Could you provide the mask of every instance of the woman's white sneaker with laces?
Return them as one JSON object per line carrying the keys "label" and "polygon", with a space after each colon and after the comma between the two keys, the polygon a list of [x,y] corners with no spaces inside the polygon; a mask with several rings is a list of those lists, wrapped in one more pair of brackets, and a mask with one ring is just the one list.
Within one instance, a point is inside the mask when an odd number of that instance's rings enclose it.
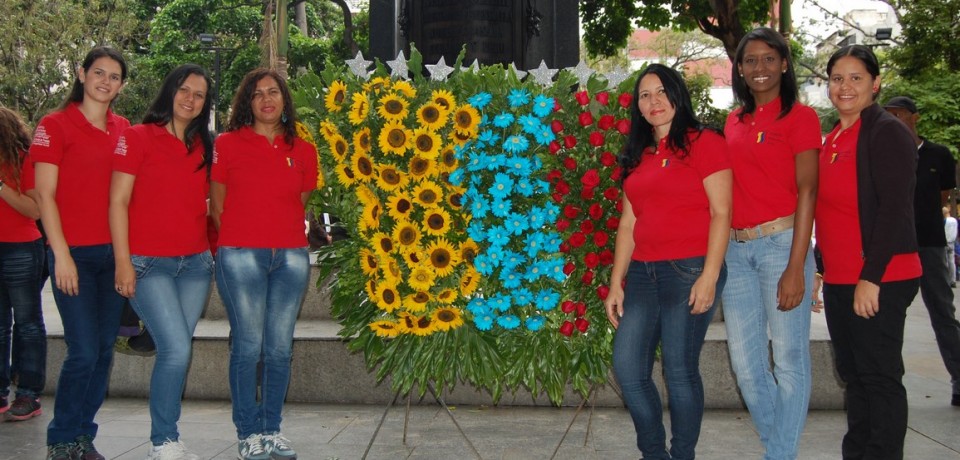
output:
{"label": "woman's white sneaker with laces", "polygon": [[239,441],[238,446],[238,460],[270,460],[271,458],[270,454],[266,449],[264,443],[264,437],[260,434],[253,434]]}
{"label": "woman's white sneaker with laces", "polygon": [[200,457],[193,453],[188,451],[184,443],[180,441],[173,441],[169,440],[158,446],[153,446],[147,456],[147,460],[200,460]]}
{"label": "woman's white sneaker with laces", "polygon": [[274,460],[297,460],[297,454],[294,449],[290,446],[290,441],[279,432],[264,434],[262,438],[264,446],[267,451],[270,455],[270,458]]}

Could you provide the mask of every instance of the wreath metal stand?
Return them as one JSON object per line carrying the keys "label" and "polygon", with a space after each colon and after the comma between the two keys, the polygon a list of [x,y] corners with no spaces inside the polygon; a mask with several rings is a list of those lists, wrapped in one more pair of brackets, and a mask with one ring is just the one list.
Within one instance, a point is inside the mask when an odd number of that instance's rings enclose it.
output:
{"label": "wreath metal stand", "polygon": [[550,458],[552,460],[556,457],[565,439],[569,433],[572,427],[585,405],[589,402],[590,404],[590,408],[584,440],[583,446],[587,446],[592,425],[592,420],[594,413],[595,403],[591,398],[597,387],[595,383],[591,388],[587,395],[578,406],[573,416],[560,439]]}
{"label": "wreath metal stand", "polygon": [[[432,383],[428,382],[427,389],[435,399],[444,409],[457,429],[472,451],[477,459],[482,459],[481,455],[458,423],[454,415],[440,395],[436,391]],[[395,404],[400,394],[398,389],[390,403],[388,403],[362,457],[362,460],[366,459],[391,407]],[[404,422],[402,442],[406,446],[406,442],[410,412],[412,395],[408,391]]]}

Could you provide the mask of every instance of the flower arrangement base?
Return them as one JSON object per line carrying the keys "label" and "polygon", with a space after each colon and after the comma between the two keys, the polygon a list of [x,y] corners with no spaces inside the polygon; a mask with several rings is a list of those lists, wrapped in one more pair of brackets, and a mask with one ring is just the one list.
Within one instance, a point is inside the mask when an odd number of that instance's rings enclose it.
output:
{"label": "flower arrangement base", "polygon": [[595,404],[591,398],[597,388],[597,385],[593,385],[586,397],[582,399],[562,436],[559,441],[550,458],[551,460],[556,457],[564,441],[576,420],[588,402],[590,403],[590,409],[584,439],[583,446],[587,446],[589,441],[589,436],[591,432],[592,424],[592,419],[594,414]]}
{"label": "flower arrangement base", "polygon": [[[435,389],[433,384],[428,382],[426,386],[430,393],[439,404],[443,407],[453,424],[464,439],[477,459],[483,459],[478,451],[457,421],[454,415],[445,402],[442,397]],[[391,402],[387,404],[380,420],[363,454],[362,459],[366,459],[369,452],[370,451],[391,407],[395,404],[400,395],[399,389],[395,394]],[[405,446],[406,441],[412,394],[407,391],[407,402],[405,412],[402,442]]]}

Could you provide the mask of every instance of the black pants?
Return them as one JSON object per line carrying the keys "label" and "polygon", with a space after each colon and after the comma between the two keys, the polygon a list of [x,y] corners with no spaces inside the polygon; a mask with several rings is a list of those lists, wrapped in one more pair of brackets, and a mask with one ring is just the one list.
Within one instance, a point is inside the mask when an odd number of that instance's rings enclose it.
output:
{"label": "black pants", "polygon": [[923,273],[920,284],[920,292],[929,314],[940,353],[953,384],[953,393],[960,394],[960,324],[955,315],[954,293],[950,285],[952,281],[945,256],[946,250],[939,247],[920,247],[919,252]]}
{"label": "black pants", "polygon": [[902,383],[904,368],[902,357],[904,326],[907,307],[911,304],[919,289],[919,279],[881,283],[879,298],[879,312],[872,319],[865,319],[854,314],[853,305],[855,285],[824,284],[824,299],[827,323],[833,346],[838,374],[845,383],[848,430],[843,439],[842,452],[844,459],[903,459],[903,447],[907,423],[907,406],[906,391]]}

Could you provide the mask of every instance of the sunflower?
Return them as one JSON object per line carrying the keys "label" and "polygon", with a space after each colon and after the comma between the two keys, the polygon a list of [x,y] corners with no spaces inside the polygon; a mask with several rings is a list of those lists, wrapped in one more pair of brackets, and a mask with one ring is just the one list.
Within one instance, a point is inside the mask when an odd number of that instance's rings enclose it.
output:
{"label": "sunflower", "polygon": [[438,171],[433,160],[415,154],[410,160],[408,164],[408,172],[413,179],[421,180],[430,177],[434,177],[437,175]]}
{"label": "sunflower", "polygon": [[404,188],[406,184],[409,180],[406,174],[398,170],[396,166],[385,164],[381,164],[376,167],[378,174],[376,179],[376,183],[379,188],[387,192],[391,192],[400,188]]}
{"label": "sunflower", "polygon": [[439,331],[447,331],[458,328],[464,324],[460,310],[455,308],[443,307],[435,310],[431,316],[432,323]]}
{"label": "sunflower", "polygon": [[347,156],[349,152],[349,146],[345,138],[338,133],[334,133],[327,140],[330,150],[337,162],[342,162]]}
{"label": "sunflower", "polygon": [[478,253],[479,249],[478,244],[472,239],[468,238],[468,239],[460,244],[458,249],[461,260],[468,264],[472,264],[474,259]]}
{"label": "sunflower", "polygon": [[389,89],[391,81],[389,77],[377,77],[372,79],[368,82],[363,85],[363,90],[366,92],[373,92],[379,94],[383,90]]}
{"label": "sunflower", "polygon": [[379,308],[389,313],[390,313],[401,305],[401,298],[394,285],[387,283],[382,283],[377,287],[376,294],[376,303]]}
{"label": "sunflower", "polygon": [[340,134],[335,124],[327,120],[325,120],[320,122],[318,129],[318,131],[323,138],[329,142],[332,136]]}
{"label": "sunflower", "polygon": [[400,266],[398,261],[392,257],[388,257],[381,267],[383,275],[383,279],[387,282],[393,284],[399,283],[402,275]]}
{"label": "sunflower", "polygon": [[441,147],[442,141],[440,136],[432,131],[424,128],[418,128],[413,132],[412,144],[416,154],[425,158],[434,159],[438,156]]}
{"label": "sunflower", "polygon": [[410,82],[402,80],[398,80],[392,84],[392,90],[396,93],[401,94],[407,98],[412,99],[416,97],[417,93],[416,89],[412,86]]}
{"label": "sunflower", "polygon": [[339,112],[343,107],[343,103],[346,97],[346,86],[341,80],[336,80],[328,87],[328,91],[324,98],[324,105],[329,112]]}
{"label": "sunflower", "polygon": [[443,290],[436,295],[436,300],[444,304],[452,304],[458,298],[458,294],[456,290],[447,288]]}
{"label": "sunflower", "polygon": [[423,220],[424,229],[427,234],[434,236],[440,236],[445,234],[449,231],[451,222],[450,217],[447,211],[441,208],[431,208],[425,212]]}
{"label": "sunflower", "polygon": [[414,313],[422,312],[426,310],[427,304],[432,299],[429,293],[423,291],[419,291],[415,293],[407,295],[403,300],[402,306],[406,311]]}
{"label": "sunflower", "polygon": [[351,166],[347,164],[339,164],[335,167],[335,171],[339,182],[343,185],[348,187],[356,183],[357,179],[355,175]]}
{"label": "sunflower", "polygon": [[416,267],[422,264],[426,257],[423,251],[418,248],[414,248],[413,250],[402,253],[405,261],[409,267]]}
{"label": "sunflower", "polygon": [[462,192],[458,191],[454,191],[451,193],[447,194],[447,201],[446,199],[448,205],[455,210],[458,210],[462,208],[462,202],[463,196]]}
{"label": "sunflower", "polygon": [[448,144],[444,146],[440,152],[438,161],[439,165],[438,166],[440,171],[449,173],[455,170],[460,165],[455,155],[453,146]]}
{"label": "sunflower", "polygon": [[368,326],[378,337],[391,338],[398,336],[400,333],[400,328],[397,322],[386,320],[380,320],[369,324]]}
{"label": "sunflower", "polygon": [[361,270],[368,276],[372,276],[375,275],[379,267],[378,257],[374,252],[367,248],[360,248],[359,253]]}
{"label": "sunflower", "polygon": [[456,104],[456,100],[453,94],[445,89],[439,89],[432,92],[431,96],[431,100],[435,103],[443,108],[448,113],[452,111]]}
{"label": "sunflower", "polygon": [[459,258],[458,254],[454,249],[453,245],[442,238],[438,238],[425,249],[428,256],[429,265],[439,277],[444,277],[452,273],[459,262]]}
{"label": "sunflower", "polygon": [[393,240],[396,241],[399,250],[403,253],[405,253],[416,250],[419,246],[422,235],[422,233],[416,224],[406,221],[398,221],[392,234]]}
{"label": "sunflower", "polygon": [[399,155],[404,155],[407,149],[410,148],[412,141],[412,134],[400,121],[389,121],[382,128],[379,135],[379,145],[382,151]]}
{"label": "sunflower", "polygon": [[442,126],[446,123],[449,112],[439,105],[432,102],[428,102],[420,107],[416,113],[417,120],[422,127],[428,130],[434,131]]}
{"label": "sunflower", "polygon": [[389,256],[395,249],[395,245],[390,235],[382,232],[376,232],[370,240],[377,254],[384,256]]}
{"label": "sunflower", "polygon": [[465,273],[461,277],[459,282],[460,294],[464,297],[470,297],[476,290],[480,281],[480,273],[471,265],[469,265]]}
{"label": "sunflower", "polygon": [[432,320],[431,316],[424,316],[422,317],[415,317],[414,326],[411,331],[414,334],[418,336],[427,336],[437,331],[437,327]]}
{"label": "sunflower", "polygon": [[419,291],[429,291],[434,284],[436,277],[433,271],[426,266],[421,265],[413,268],[410,273],[406,281],[410,288]]}
{"label": "sunflower", "polygon": [[364,288],[367,295],[370,300],[376,299],[377,282],[375,278],[371,277],[364,284]]}
{"label": "sunflower", "polygon": [[401,333],[412,333],[416,323],[417,317],[405,311],[402,311],[397,314],[398,319],[397,323],[399,327]]}
{"label": "sunflower", "polygon": [[380,98],[377,110],[381,117],[387,120],[402,120],[407,117],[409,103],[404,99],[394,94],[389,94]]}
{"label": "sunflower", "polygon": [[405,194],[401,193],[398,193],[390,196],[387,200],[386,208],[388,215],[396,220],[403,220],[409,218],[413,205],[412,199]]}
{"label": "sunflower", "polygon": [[372,203],[379,203],[379,199],[377,194],[369,187],[361,184],[355,191],[359,201],[365,205]]}
{"label": "sunflower", "polygon": [[368,154],[370,153],[371,144],[370,137],[371,133],[369,127],[364,127],[354,133],[353,138],[353,146],[355,150]]}
{"label": "sunflower", "polygon": [[351,96],[352,102],[348,118],[350,123],[354,125],[358,125],[363,124],[370,111],[370,106],[366,93],[355,93]]}
{"label": "sunflower", "polygon": [[464,132],[461,132],[457,130],[452,130],[448,136],[450,141],[456,146],[463,146],[469,141],[475,137],[476,133],[468,131]]}
{"label": "sunflower", "polygon": [[316,143],[312,135],[304,123],[298,121],[294,123],[297,137],[312,145],[316,146]]}
{"label": "sunflower", "polygon": [[354,153],[351,163],[351,166],[358,180],[365,182],[369,181],[374,178],[374,172],[375,172],[373,163],[370,157],[361,152],[358,151]]}
{"label": "sunflower", "polygon": [[377,202],[366,204],[362,211],[360,225],[361,230],[376,230],[380,225],[381,205]]}
{"label": "sunflower", "polygon": [[432,207],[437,205],[443,200],[443,193],[441,187],[433,181],[425,180],[413,188],[413,193],[414,201],[425,207]]}
{"label": "sunflower", "polygon": [[463,133],[469,133],[476,134],[480,121],[480,113],[468,103],[457,108],[453,115],[453,118],[456,131]]}

